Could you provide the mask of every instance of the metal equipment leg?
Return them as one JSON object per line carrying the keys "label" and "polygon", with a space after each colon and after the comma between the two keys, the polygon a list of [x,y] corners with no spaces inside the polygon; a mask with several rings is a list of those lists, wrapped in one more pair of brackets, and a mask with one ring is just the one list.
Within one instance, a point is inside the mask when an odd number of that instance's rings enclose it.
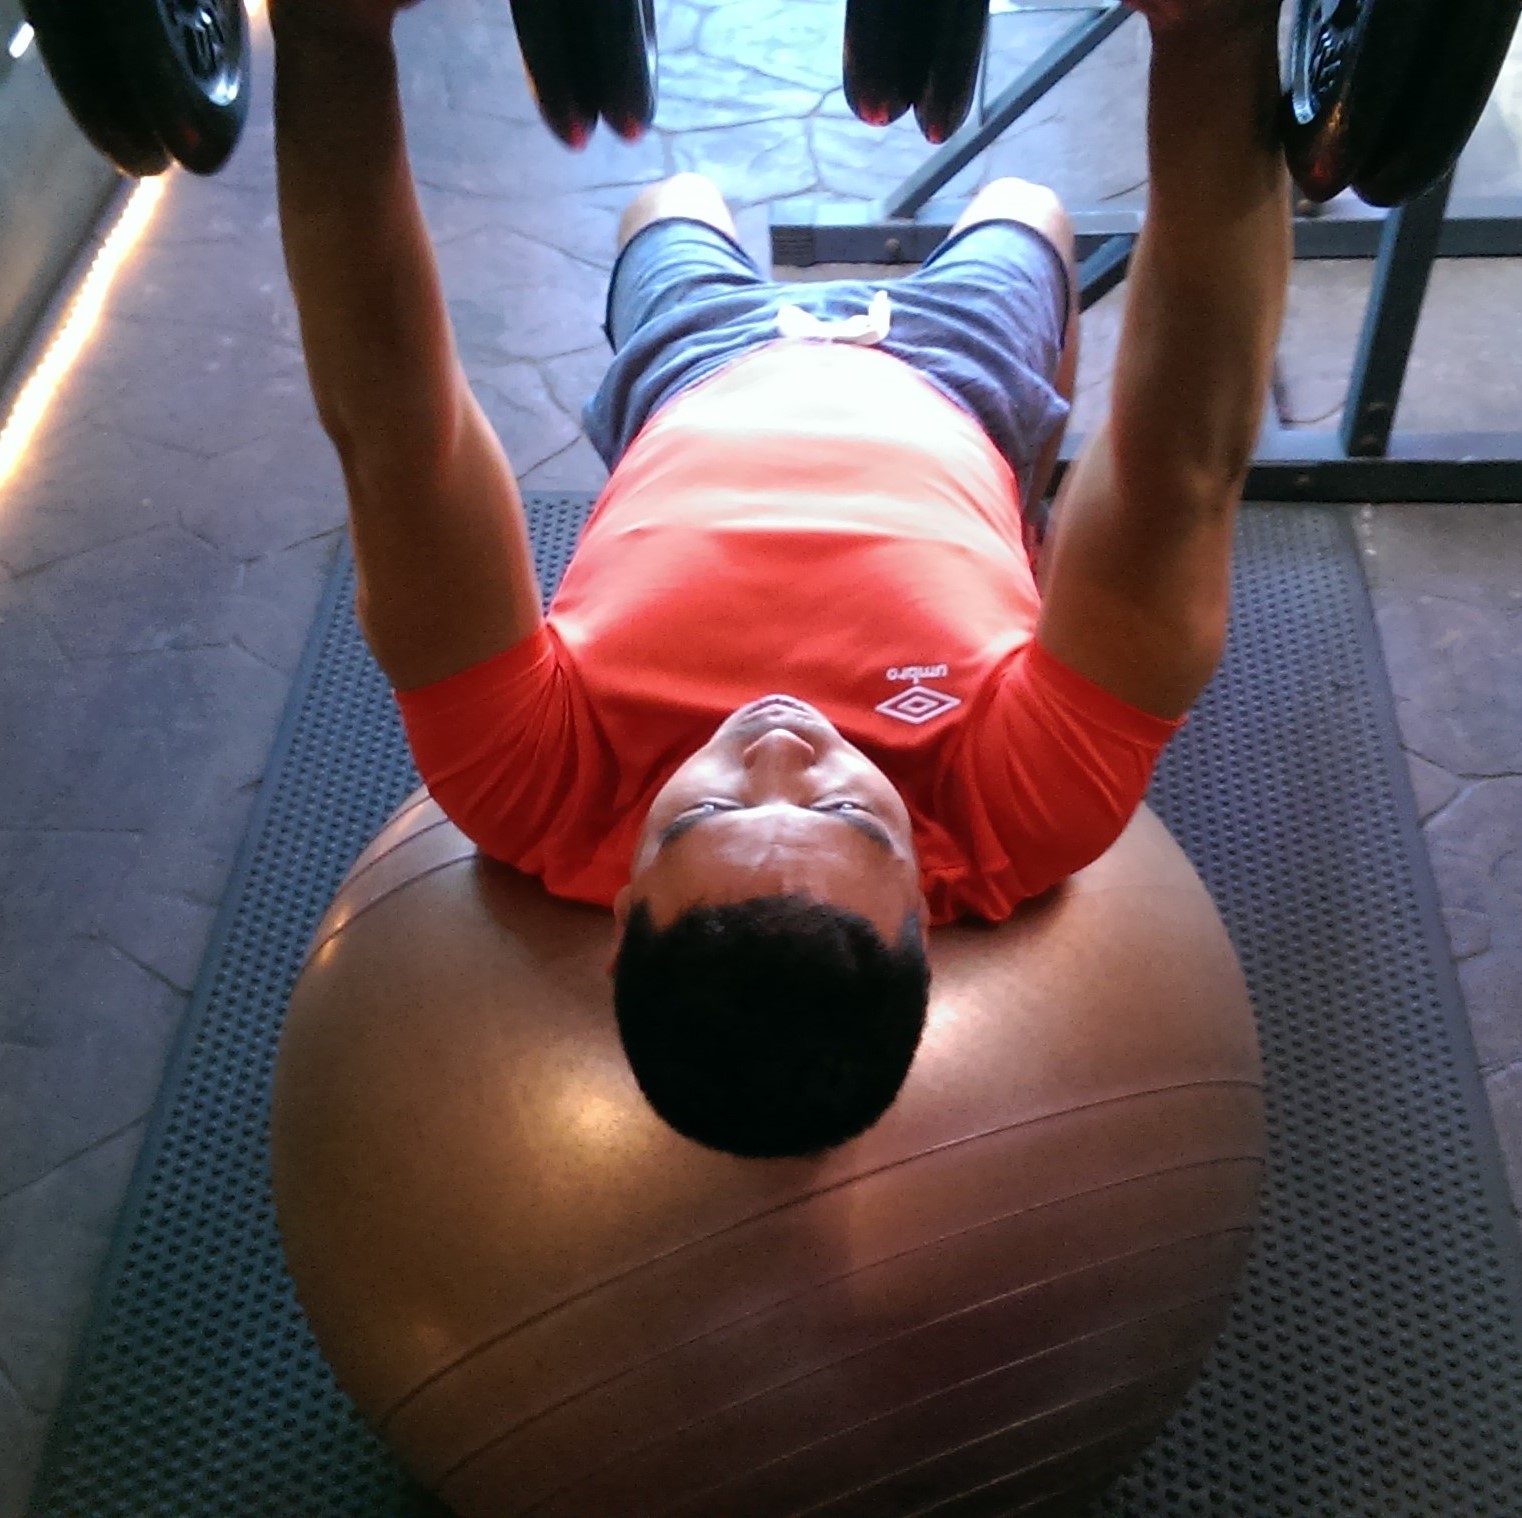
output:
{"label": "metal equipment leg", "polygon": [[917,212],[979,155],[1135,13],[1119,0],[1097,0],[1091,5],[1073,8],[1081,20],[979,112],[977,116],[931,155],[919,169],[864,215],[862,208],[812,207],[799,201],[776,206],[771,229],[772,260],[777,266],[804,267],[823,262],[897,263],[922,261],[945,234],[945,226],[923,227],[913,220]]}
{"label": "metal equipment leg", "polygon": [[1130,235],[1117,235],[1106,240],[1084,258],[1078,268],[1080,309],[1086,311],[1120,285],[1127,276],[1136,238]]}
{"label": "metal equipment leg", "polygon": [[1384,227],[1362,333],[1352,375],[1341,430],[1342,445],[1348,457],[1375,458],[1386,455],[1419,319],[1424,303],[1453,185],[1453,172],[1418,199],[1390,213]]}
{"label": "metal equipment leg", "polygon": [[1043,54],[987,108],[955,134],[884,202],[883,215],[888,218],[912,218],[929,200],[1062,80],[1134,13],[1122,3],[1097,5],[1082,22]]}
{"label": "metal equipment leg", "polygon": [[[1339,429],[1296,427],[1268,415],[1247,482],[1248,499],[1268,501],[1387,501],[1522,502],[1522,432],[1454,432],[1419,434],[1392,430],[1435,258],[1522,257],[1522,196],[1470,194],[1451,201],[1452,175],[1424,196],[1385,216],[1346,202],[1295,220],[1295,254],[1298,259],[1378,258],[1368,310]],[[910,264],[923,262],[951,228],[943,219],[919,220],[916,213],[1132,14],[1116,0],[1096,0],[1091,6],[1071,7],[1084,18],[903,183],[874,205],[795,201],[776,205],[771,232],[774,265],[799,268],[821,263]],[[1123,280],[1145,215],[1139,207],[1105,206],[1073,210],[1082,305],[1086,310]],[[1063,466],[1082,449],[1084,437],[1070,432],[1063,449]]]}

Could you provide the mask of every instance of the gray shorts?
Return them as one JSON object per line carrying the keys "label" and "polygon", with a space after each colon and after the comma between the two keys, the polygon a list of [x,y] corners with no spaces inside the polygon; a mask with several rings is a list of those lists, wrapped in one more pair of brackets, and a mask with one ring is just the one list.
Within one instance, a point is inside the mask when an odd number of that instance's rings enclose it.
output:
{"label": "gray shorts", "polygon": [[[1054,388],[1071,294],[1063,259],[1042,235],[1019,222],[983,222],[942,243],[916,272],[887,282],[893,301],[892,329],[880,347],[912,367],[979,420],[1026,490],[1033,464],[1070,409]],[[714,227],[675,217],[647,225],[623,250],[612,274],[605,329],[615,353],[607,375],[583,414],[587,434],[611,470],[652,414],[681,391],[777,337],[776,312],[789,302],[826,321],[862,314],[879,285],[861,280],[785,283],[768,280],[742,249]]]}

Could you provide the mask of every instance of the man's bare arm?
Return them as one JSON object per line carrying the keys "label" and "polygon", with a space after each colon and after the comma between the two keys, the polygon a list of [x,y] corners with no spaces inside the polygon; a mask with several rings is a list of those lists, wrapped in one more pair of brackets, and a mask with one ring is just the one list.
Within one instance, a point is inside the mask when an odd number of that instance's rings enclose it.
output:
{"label": "man's bare arm", "polygon": [[394,7],[380,0],[275,0],[277,157],[283,239],[312,387],[322,422],[338,451],[349,491],[361,620],[374,653],[393,685],[408,690],[458,672],[516,644],[539,627],[542,617],[520,494],[496,436],[471,394],[456,352],[436,265],[408,167],[391,34]]}
{"label": "man's bare arm", "polygon": [[1259,0],[1177,0],[1182,19],[1154,14],[1149,113],[1150,192],[1146,221],[1131,266],[1125,322],[1116,362],[1110,414],[1063,482],[1043,572],[1044,602],[1038,637],[1062,661],[1131,704],[1169,718],[1186,712],[1214,671],[1225,643],[1234,512],[1259,431],[1283,311],[1292,249],[1288,184],[1276,128],[1279,96],[1275,4]]}

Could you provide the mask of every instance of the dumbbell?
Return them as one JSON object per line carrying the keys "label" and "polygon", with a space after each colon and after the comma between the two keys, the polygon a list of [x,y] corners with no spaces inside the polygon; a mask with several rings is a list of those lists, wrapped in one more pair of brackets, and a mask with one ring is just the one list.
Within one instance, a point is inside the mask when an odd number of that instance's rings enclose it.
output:
{"label": "dumbbell", "polygon": [[884,127],[913,107],[921,132],[933,143],[944,143],[964,121],[972,100],[985,47],[989,8],[988,0],[848,0],[843,61],[845,96],[855,115],[872,125]]}
{"label": "dumbbell", "polygon": [[25,0],[25,9],[45,63],[72,115],[91,142],[127,176],[159,174],[175,160],[197,173],[212,174],[227,160],[241,133],[248,111],[249,35],[243,0]]}
{"label": "dumbbell", "polygon": [[1415,198],[1447,174],[1465,148],[1492,92],[1522,12],[1522,0],[1299,0],[1289,47],[1284,116],[1285,151],[1295,180],[1311,201],[1326,201],[1350,186],[1369,204],[1394,207]]}
{"label": "dumbbell", "polygon": [[[1351,186],[1373,206],[1392,206],[1412,200],[1441,179],[1456,163],[1492,92],[1522,11],[1522,0],[1297,0],[1288,54],[1282,126],[1286,155],[1293,176],[1308,200],[1324,202]],[[963,123],[973,95],[985,45],[988,0],[848,0],[844,62],[846,96],[854,112],[867,123],[884,126],[912,107],[925,136],[942,143]]]}
{"label": "dumbbell", "polygon": [[[249,99],[249,28],[243,0],[23,0],[43,59],[70,113],[92,143],[125,175],[139,177],[160,173],[175,161],[203,175],[216,172],[230,156],[246,121]],[[656,37],[653,0],[510,0],[519,42],[541,114],[554,132],[571,147],[584,147],[600,117],[625,140],[637,139],[652,121],[655,107]]]}
{"label": "dumbbell", "polygon": [[[1322,202],[1351,186],[1373,205],[1396,205],[1416,197],[1449,171],[1464,148],[1492,91],[1522,11],[1522,0],[1297,0],[1287,65],[1283,136],[1291,171],[1307,198]],[[154,174],[176,161],[199,173],[214,173],[233,150],[247,114],[249,46],[243,0],[23,0],[44,60],[72,114],[93,143],[127,175]],[[657,51],[654,0],[510,0],[521,51],[542,116],[555,134],[573,148],[586,145],[599,118],[628,141],[638,138],[654,119]],[[943,143],[963,123],[973,97],[986,43],[988,0],[847,0],[843,79],[849,104],[861,119],[882,127],[912,108],[927,139]]]}
{"label": "dumbbell", "polygon": [[600,117],[624,140],[636,141],[655,118],[657,46],[654,0],[510,0],[525,69],[543,120],[572,149],[586,145]]}

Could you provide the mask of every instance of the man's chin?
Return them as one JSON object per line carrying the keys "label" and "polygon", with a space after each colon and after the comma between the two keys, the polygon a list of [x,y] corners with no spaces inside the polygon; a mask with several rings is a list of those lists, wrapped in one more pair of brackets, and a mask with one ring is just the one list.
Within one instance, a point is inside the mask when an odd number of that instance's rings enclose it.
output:
{"label": "man's chin", "polygon": [[768,731],[779,728],[792,731],[805,738],[835,735],[837,731],[827,717],[816,708],[796,698],[773,695],[761,698],[738,709],[726,722],[725,727],[745,738],[757,737]]}

